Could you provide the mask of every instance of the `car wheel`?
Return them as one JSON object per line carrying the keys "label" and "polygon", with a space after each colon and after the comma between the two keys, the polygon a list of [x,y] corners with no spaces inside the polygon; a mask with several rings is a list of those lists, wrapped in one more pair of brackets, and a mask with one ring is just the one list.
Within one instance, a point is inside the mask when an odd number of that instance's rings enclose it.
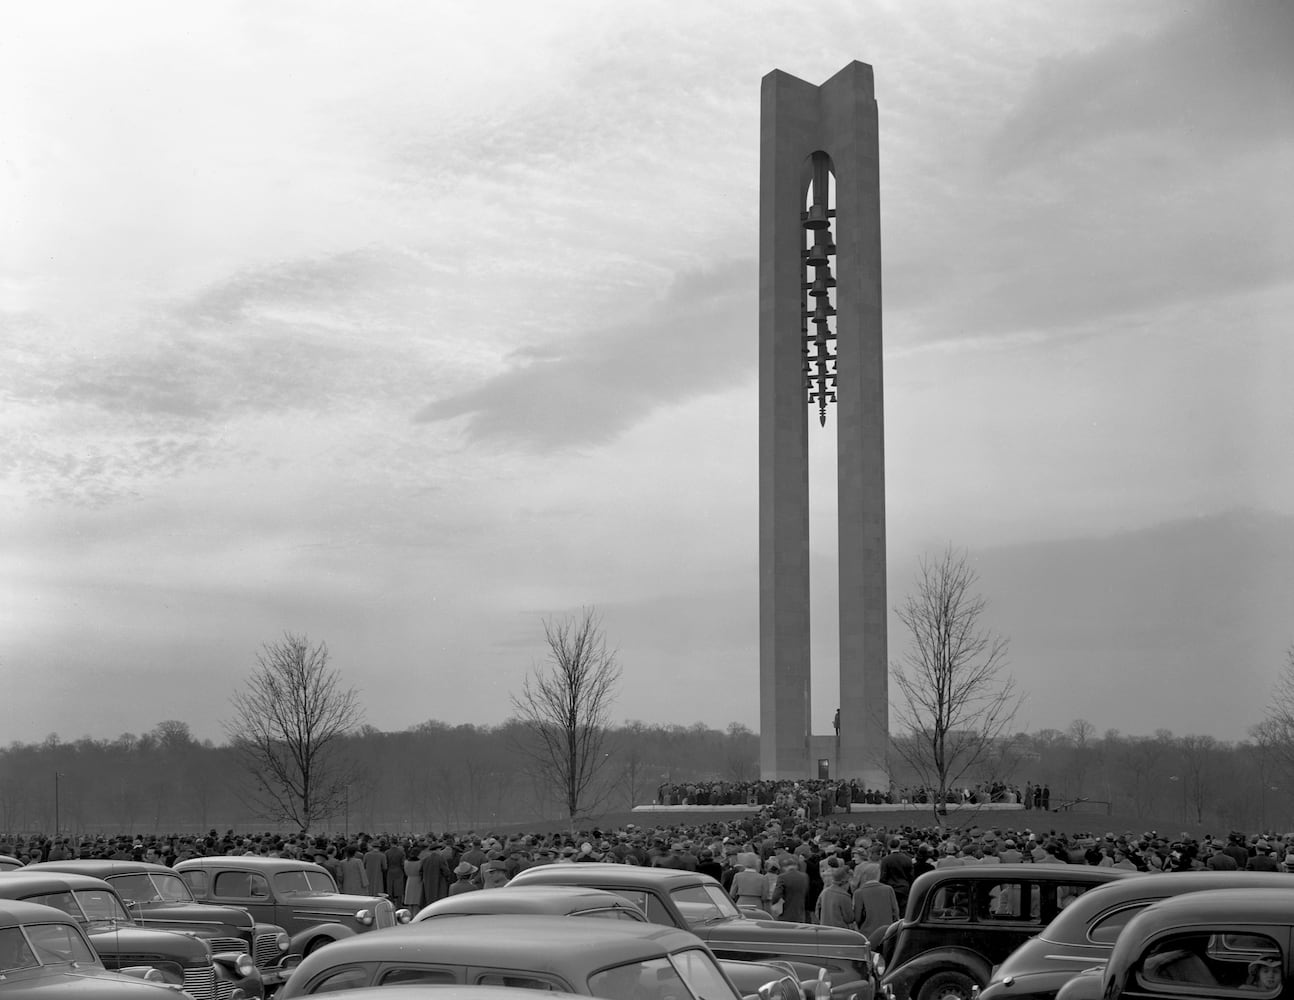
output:
{"label": "car wheel", "polygon": [[330,939],[323,937],[318,937],[308,942],[303,949],[302,956],[308,956],[328,943]]}
{"label": "car wheel", "polygon": [[925,980],[917,995],[917,1000],[971,1000],[976,983],[963,972],[949,970],[936,973]]}

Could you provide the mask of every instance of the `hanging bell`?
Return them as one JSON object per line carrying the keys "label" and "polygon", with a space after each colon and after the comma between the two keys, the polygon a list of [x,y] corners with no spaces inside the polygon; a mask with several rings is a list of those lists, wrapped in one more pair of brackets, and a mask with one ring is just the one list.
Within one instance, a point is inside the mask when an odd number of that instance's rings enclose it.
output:
{"label": "hanging bell", "polygon": [[820,301],[814,311],[812,316],[814,324],[826,324],[828,317],[836,315],[836,309],[828,302],[824,301]]}
{"label": "hanging bell", "polygon": [[826,205],[814,204],[809,207],[807,212],[802,213],[802,223],[804,228],[814,230],[826,228],[830,225],[829,212]]}
{"label": "hanging bell", "polygon": [[835,250],[834,245],[823,243],[815,243],[806,253],[806,263],[813,267],[826,266],[829,262],[829,257]]}
{"label": "hanging bell", "polygon": [[821,277],[817,278],[809,285],[808,292],[811,297],[823,297],[828,295],[830,287],[835,287],[837,283],[835,278],[828,274],[825,278]]}

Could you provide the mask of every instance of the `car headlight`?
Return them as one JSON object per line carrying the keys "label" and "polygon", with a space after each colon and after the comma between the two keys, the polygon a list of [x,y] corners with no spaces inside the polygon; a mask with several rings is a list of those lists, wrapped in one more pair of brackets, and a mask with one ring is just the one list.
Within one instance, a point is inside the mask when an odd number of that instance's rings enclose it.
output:
{"label": "car headlight", "polygon": [[255,963],[249,955],[245,954],[240,954],[234,963],[234,968],[236,972],[240,977],[245,978],[250,976],[255,973],[256,968]]}
{"label": "car headlight", "polygon": [[365,926],[369,926],[373,924],[374,920],[374,916],[372,911],[368,909],[361,909],[355,913],[355,918],[358,923]]}
{"label": "car headlight", "polygon": [[280,951],[285,952],[290,948],[290,939],[286,932],[280,931],[275,938],[275,943]]}
{"label": "car headlight", "polygon": [[883,976],[886,968],[886,962],[884,957],[878,952],[873,952],[872,958],[873,968],[878,976]]}
{"label": "car headlight", "polygon": [[410,910],[405,908],[401,908],[396,911],[395,916],[397,923],[409,923],[412,918],[412,914]]}

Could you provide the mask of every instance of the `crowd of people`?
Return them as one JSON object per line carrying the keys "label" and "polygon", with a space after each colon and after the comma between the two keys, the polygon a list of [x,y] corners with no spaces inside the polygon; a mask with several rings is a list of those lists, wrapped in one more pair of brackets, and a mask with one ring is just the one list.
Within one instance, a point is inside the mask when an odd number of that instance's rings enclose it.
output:
{"label": "crowd of people", "polygon": [[[854,805],[928,804],[938,800],[941,794],[936,790],[920,786],[893,787],[883,791],[865,786],[855,779],[783,779],[743,781],[699,781],[661,784],[657,790],[656,804],[668,806],[699,806],[742,805],[801,811],[809,818],[851,811]],[[1027,808],[1050,809],[1050,790],[1047,786],[1028,783],[1023,791],[1016,785],[993,780],[943,791],[945,803],[991,803],[1022,804]]]}
{"label": "crowd of people", "polygon": [[470,835],[325,835],[225,832],[196,837],[123,836],[97,837],[0,836],[0,854],[14,855],[26,864],[75,858],[129,859],[171,865],[195,856],[248,854],[297,858],[316,862],[331,871],[341,891],[385,896],[414,910],[447,895],[504,885],[521,869],[535,865],[598,861],[696,870],[717,878],[737,905],[788,920],[806,920],[873,931],[899,916],[914,878],[933,868],[996,863],[1083,864],[1152,872],[1241,869],[1294,872],[1294,833],[1169,838],[1155,832],[1070,835],[1062,832],[1001,827],[958,832],[936,827],[871,825],[839,812],[810,821],[765,810],[741,817],[650,827],[593,828],[575,835],[556,833]]}

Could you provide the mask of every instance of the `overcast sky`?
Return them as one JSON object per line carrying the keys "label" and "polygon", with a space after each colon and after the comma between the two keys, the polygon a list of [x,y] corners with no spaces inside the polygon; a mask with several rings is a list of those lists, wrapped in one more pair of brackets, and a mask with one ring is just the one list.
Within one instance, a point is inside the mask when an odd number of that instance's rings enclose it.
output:
{"label": "overcast sky", "polygon": [[[1082,715],[1102,730],[1204,732],[1235,740],[1256,720],[1294,634],[1294,404],[1294,3],[535,3],[121,3],[10,4],[0,45],[0,740],[117,736],[175,717],[214,740],[259,646],[287,630],[325,641],[377,727],[503,720],[526,672],[543,656],[542,619],[596,606],[625,671],[616,719],[758,727],[757,224],[760,77],[776,68],[819,84],[855,58],[874,66],[881,125],[890,604],[900,604],[922,553],[964,547],[981,570],[989,624],[1012,639],[1011,666],[1027,696],[1020,728],[1062,727]],[[830,435],[814,425],[815,729],[828,732],[834,705]]]}

